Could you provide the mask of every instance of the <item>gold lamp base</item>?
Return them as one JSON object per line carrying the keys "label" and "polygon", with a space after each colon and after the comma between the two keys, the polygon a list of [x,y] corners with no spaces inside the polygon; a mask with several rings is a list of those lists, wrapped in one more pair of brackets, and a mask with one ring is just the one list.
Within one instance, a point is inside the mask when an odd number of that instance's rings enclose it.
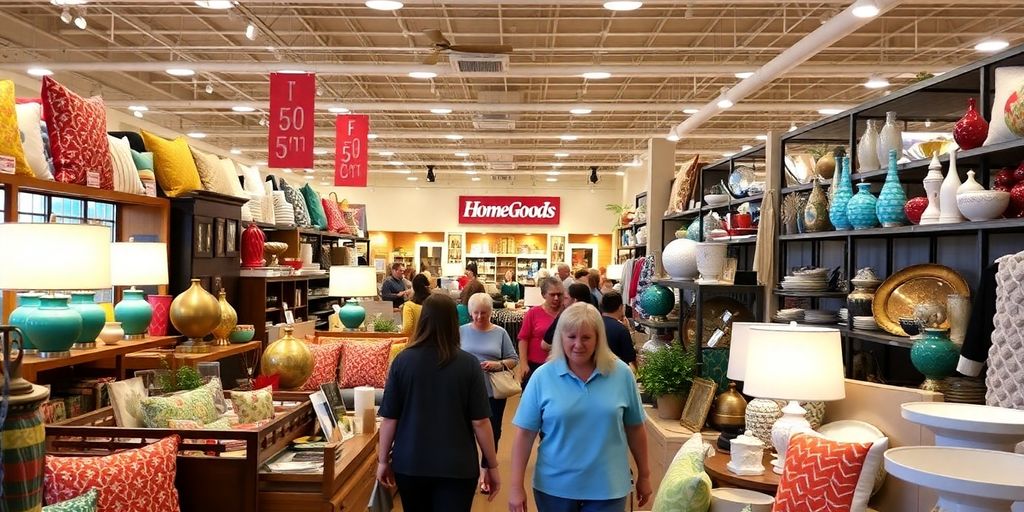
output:
{"label": "gold lamp base", "polygon": [[213,340],[212,345],[212,346],[219,347],[223,347],[228,346],[231,344],[230,340],[229,340],[225,338],[220,338]]}
{"label": "gold lamp base", "polygon": [[729,451],[731,446],[731,440],[742,434],[745,423],[745,412],[747,403],[744,397],[736,389],[735,382],[730,382],[727,390],[716,397],[715,407],[712,413],[712,421],[722,432],[717,441],[718,447],[723,450]]}

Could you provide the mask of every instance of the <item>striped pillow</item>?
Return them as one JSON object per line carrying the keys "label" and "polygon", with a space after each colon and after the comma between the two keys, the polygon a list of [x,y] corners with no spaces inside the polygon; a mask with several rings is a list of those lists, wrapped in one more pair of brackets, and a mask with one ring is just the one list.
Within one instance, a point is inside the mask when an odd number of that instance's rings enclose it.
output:
{"label": "striped pillow", "polygon": [[134,194],[144,194],[145,190],[139,176],[127,138],[119,139],[108,135],[108,141],[111,161],[113,169],[114,184],[114,190]]}

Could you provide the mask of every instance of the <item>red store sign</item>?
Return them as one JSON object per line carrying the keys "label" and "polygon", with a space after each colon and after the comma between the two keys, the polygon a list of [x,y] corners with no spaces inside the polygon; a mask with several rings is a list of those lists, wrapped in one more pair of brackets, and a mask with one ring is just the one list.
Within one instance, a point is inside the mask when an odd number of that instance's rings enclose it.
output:
{"label": "red store sign", "polygon": [[316,85],[314,73],[270,73],[270,122],[268,144],[268,166],[272,168],[313,168],[314,130],[314,109]]}
{"label": "red store sign", "polygon": [[510,196],[459,196],[459,224],[466,224],[541,225],[558,225],[560,221],[560,197]]}
{"label": "red store sign", "polygon": [[368,165],[368,147],[369,119],[367,115],[338,115],[336,119],[335,178],[334,186],[361,187],[367,187]]}

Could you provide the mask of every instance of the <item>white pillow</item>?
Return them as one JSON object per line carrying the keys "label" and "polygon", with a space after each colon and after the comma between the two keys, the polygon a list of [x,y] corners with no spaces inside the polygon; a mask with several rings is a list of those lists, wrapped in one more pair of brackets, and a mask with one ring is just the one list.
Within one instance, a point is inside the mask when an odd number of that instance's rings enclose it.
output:
{"label": "white pillow", "polygon": [[114,173],[114,190],[127,193],[141,195],[146,193],[132,156],[130,146],[127,138],[119,139],[108,135],[109,152]]}
{"label": "white pillow", "polygon": [[244,189],[251,194],[260,195],[262,196],[266,194],[263,184],[263,180],[260,175],[257,168],[252,166],[246,166],[238,164],[242,171],[242,174],[244,178]]}
{"label": "white pillow", "polygon": [[237,173],[235,163],[231,159],[225,158],[221,158],[220,163],[222,176],[222,180],[226,183],[231,195],[241,198],[247,198],[248,196],[243,189]]}
{"label": "white pillow", "polygon": [[987,146],[1021,138],[1012,132],[1006,124],[1006,118],[1004,110],[1007,101],[1013,93],[1024,87],[1024,67],[1000,67],[995,69],[995,95],[990,118],[988,136],[983,146]]}
{"label": "white pillow", "polygon": [[38,103],[33,103],[16,104],[16,115],[19,129],[23,135],[23,147],[26,159],[36,178],[54,181],[45,153],[41,130],[41,124],[42,106]]}

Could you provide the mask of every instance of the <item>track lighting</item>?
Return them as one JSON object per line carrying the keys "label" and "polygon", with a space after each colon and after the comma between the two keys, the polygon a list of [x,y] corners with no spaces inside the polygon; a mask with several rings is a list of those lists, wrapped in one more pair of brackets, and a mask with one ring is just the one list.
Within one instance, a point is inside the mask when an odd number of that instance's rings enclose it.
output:
{"label": "track lighting", "polygon": [[61,12],[60,16],[60,20],[66,24],[70,24],[73,19],[72,15],[69,9],[65,7]]}
{"label": "track lighting", "polygon": [[426,181],[431,183],[435,182],[436,178],[435,174],[434,173],[434,165],[427,165],[427,168]]}
{"label": "track lighting", "polygon": [[73,21],[74,25],[81,30],[85,30],[87,27],[87,21],[84,17],[83,11],[79,11]]}
{"label": "track lighting", "polygon": [[244,34],[247,39],[251,40],[255,40],[258,34],[258,29],[253,23],[249,23],[246,28]]}
{"label": "track lighting", "polygon": [[140,111],[134,111],[133,114],[133,116],[140,119],[144,117],[143,113]]}
{"label": "track lighting", "polygon": [[879,15],[880,11],[874,0],[859,0],[853,4],[851,13],[858,18],[872,18]]}
{"label": "track lighting", "polygon": [[597,171],[598,167],[596,166],[592,166],[590,167],[591,171],[589,178],[589,182],[593,184],[596,184],[599,180],[599,176],[598,178]]}
{"label": "track lighting", "polygon": [[205,90],[206,94],[213,94],[214,90],[212,83],[207,83],[206,87],[205,85]]}
{"label": "track lighting", "polygon": [[868,80],[863,84],[865,88],[874,89],[878,89],[885,88],[890,86],[890,82],[884,77],[880,75],[875,74],[870,76]]}

